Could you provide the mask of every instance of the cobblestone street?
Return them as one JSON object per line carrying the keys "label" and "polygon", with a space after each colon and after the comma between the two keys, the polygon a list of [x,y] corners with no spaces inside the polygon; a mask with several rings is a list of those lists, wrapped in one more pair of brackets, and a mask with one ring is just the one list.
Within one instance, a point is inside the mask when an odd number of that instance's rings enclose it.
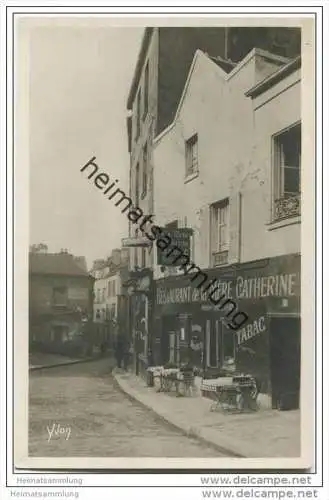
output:
{"label": "cobblestone street", "polygon": [[216,450],[194,439],[185,436],[151,412],[129,398],[122,393],[111,375],[110,360],[97,361],[30,372],[29,401],[29,455],[36,457],[64,456],[105,457],[207,457],[223,456]]}

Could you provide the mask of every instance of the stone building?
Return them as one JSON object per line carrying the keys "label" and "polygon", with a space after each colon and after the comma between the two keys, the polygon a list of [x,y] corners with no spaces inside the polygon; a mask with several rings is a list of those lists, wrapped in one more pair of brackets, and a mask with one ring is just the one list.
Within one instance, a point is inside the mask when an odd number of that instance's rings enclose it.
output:
{"label": "stone building", "polygon": [[122,286],[127,278],[128,268],[128,259],[129,257],[127,249],[114,249],[111,254],[107,259],[100,259],[95,261],[91,273],[95,277],[94,288],[94,304],[93,309],[94,343],[97,346],[101,346],[104,342],[113,345],[117,334],[126,335],[128,329],[127,322],[127,306],[126,289]]}
{"label": "stone building", "polygon": [[[154,139],[153,147],[154,167],[154,222],[161,228],[191,229],[190,259],[197,267],[190,275],[180,266],[160,266],[155,251],[153,263],[155,290],[153,350],[156,364],[191,357],[203,369],[203,373],[222,369],[228,361],[234,361],[238,370],[251,373],[259,379],[264,398],[276,408],[288,393],[295,395],[294,405],[298,405],[300,346],[300,194],[301,140],[300,57],[292,60],[254,48],[245,58],[228,71],[202,51],[196,52],[173,122]],[[234,302],[236,307],[229,320],[219,300],[221,296]]]}
{"label": "stone building", "polygon": [[[220,84],[215,92],[223,104],[225,102],[219,91],[236,93],[226,97],[233,103],[235,98],[251,111],[252,105],[250,99],[245,98],[237,82],[248,81],[245,91],[274,71],[291,57],[300,54],[300,32],[299,28],[255,27],[250,28],[240,27],[229,28],[224,27],[170,27],[146,28],[144,34],[127,101],[127,112],[128,149],[130,156],[130,197],[135,206],[139,207],[146,216],[156,213],[155,205],[160,202],[154,189],[155,161],[153,147],[153,140],[158,137],[175,121],[191,66],[195,63],[196,51],[203,51],[209,66],[213,67],[207,74]],[[129,228],[130,263],[131,279],[138,281],[138,272],[142,280],[147,271],[150,277],[151,289],[145,294],[132,294],[129,300],[130,333],[132,337],[139,331],[145,330],[141,361],[145,366],[153,361],[153,348],[150,339],[153,322],[153,265],[155,260],[154,245],[145,245],[139,226],[131,222]],[[180,174],[174,163],[166,165],[167,173],[166,185],[171,181],[170,190],[175,191]],[[264,58],[247,55],[255,45],[275,53]],[[239,127],[246,134],[239,137],[239,141],[245,143],[252,127],[245,128],[236,115],[236,135]],[[195,119],[202,123],[206,120],[203,107],[204,100],[197,103],[198,113],[194,110]],[[215,68],[225,74],[229,74],[228,79],[236,84],[222,86]],[[221,110],[212,102],[212,120],[221,119]],[[196,147],[193,135],[190,135],[190,154],[192,159]],[[208,249],[202,249],[201,266],[207,261]],[[252,73],[251,77],[233,78],[236,73]],[[191,192],[189,196],[193,205],[193,183],[187,189]],[[214,173],[218,171],[218,164],[212,160]],[[238,241],[229,252],[238,251]],[[199,219],[206,221],[207,217],[200,212]],[[209,129],[208,136],[213,138],[215,132]],[[228,147],[229,142],[222,140],[223,147]],[[185,141],[179,145],[185,152]],[[245,64],[248,57],[252,60],[251,64]],[[237,199],[234,207],[238,209]],[[203,99],[208,99],[204,92]],[[226,115],[231,114],[227,108]]]}
{"label": "stone building", "polygon": [[[84,337],[85,329],[91,320],[93,299],[93,277],[82,267],[83,258],[77,259],[72,255],[64,251],[58,254],[29,252],[29,319],[30,345],[40,349],[69,354],[70,344],[76,342],[78,349],[79,337]],[[80,347],[84,347],[81,340]]]}

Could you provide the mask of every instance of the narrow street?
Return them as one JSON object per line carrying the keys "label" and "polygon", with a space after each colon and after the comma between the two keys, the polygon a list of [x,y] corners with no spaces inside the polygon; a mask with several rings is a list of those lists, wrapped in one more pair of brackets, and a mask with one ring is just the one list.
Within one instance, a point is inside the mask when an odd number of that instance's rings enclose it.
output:
{"label": "narrow street", "polygon": [[128,457],[210,457],[222,456],[218,451],[194,439],[190,439],[146,409],[123,394],[117,386],[111,374],[110,360],[101,360],[93,362],[35,371],[30,374],[29,389],[29,456],[49,456]]}

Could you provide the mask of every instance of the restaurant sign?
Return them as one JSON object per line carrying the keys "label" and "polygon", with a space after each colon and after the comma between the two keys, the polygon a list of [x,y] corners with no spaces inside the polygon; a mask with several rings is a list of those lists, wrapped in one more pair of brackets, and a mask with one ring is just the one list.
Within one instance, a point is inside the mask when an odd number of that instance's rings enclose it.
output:
{"label": "restaurant sign", "polygon": [[245,279],[243,276],[237,276],[236,280],[223,281],[219,279],[209,288],[205,292],[191,285],[186,286],[169,288],[164,286],[157,286],[156,303],[159,305],[171,304],[198,303],[208,302],[210,297],[215,301],[222,297],[240,300],[265,298],[268,297],[292,297],[298,295],[297,289],[298,289],[299,273],[292,273]]}

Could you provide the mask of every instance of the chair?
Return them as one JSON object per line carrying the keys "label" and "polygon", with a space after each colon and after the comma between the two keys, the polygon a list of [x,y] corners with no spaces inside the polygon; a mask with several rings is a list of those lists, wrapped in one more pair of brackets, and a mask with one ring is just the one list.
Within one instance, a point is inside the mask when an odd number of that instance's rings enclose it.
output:
{"label": "chair", "polygon": [[195,386],[195,379],[194,372],[193,370],[190,370],[186,371],[181,371],[182,375],[182,380],[184,395],[185,396],[189,395],[192,396]]}
{"label": "chair", "polygon": [[247,377],[243,378],[241,376],[238,385],[239,394],[238,399],[238,406],[241,411],[246,411],[250,410],[254,411],[258,410],[257,398],[260,390],[260,385],[258,380],[252,377]]}
{"label": "chair", "polygon": [[223,411],[234,411],[238,410],[238,405],[237,398],[238,394],[236,386],[216,386],[214,393],[216,400],[211,404],[210,411],[222,410]]}

